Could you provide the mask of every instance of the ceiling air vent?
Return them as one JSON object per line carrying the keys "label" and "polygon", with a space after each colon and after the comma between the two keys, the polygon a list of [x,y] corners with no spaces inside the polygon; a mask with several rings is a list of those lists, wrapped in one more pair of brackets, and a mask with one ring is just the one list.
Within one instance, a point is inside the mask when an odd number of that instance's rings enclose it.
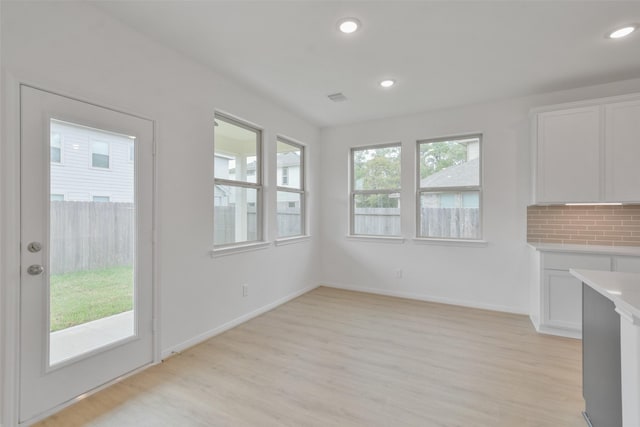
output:
{"label": "ceiling air vent", "polygon": [[329,99],[335,102],[342,102],[347,100],[346,96],[342,93],[335,93],[333,94],[328,95],[328,96]]}

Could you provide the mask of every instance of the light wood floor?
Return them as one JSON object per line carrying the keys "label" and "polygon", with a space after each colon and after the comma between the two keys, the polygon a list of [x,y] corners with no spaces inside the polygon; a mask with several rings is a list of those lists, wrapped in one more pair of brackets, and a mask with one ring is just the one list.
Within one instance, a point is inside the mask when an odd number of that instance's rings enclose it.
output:
{"label": "light wood floor", "polygon": [[388,426],[585,427],[580,413],[583,408],[581,393],[581,346],[579,341],[536,334],[527,317],[332,289],[322,287],[96,394],[41,422],[38,426],[180,426]]}

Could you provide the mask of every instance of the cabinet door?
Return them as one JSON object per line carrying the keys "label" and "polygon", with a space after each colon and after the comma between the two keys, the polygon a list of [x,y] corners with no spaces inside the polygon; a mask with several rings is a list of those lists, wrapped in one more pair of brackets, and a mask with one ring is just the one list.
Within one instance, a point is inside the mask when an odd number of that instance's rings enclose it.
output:
{"label": "cabinet door", "polygon": [[614,259],[614,271],[629,273],[640,273],[640,257],[626,256],[615,256]]}
{"label": "cabinet door", "polygon": [[605,105],[605,197],[607,201],[618,202],[636,202],[640,200],[640,100]]}
{"label": "cabinet door", "polygon": [[600,139],[600,106],[587,107],[542,113],[538,114],[537,139],[537,171],[536,186],[537,202],[592,202],[599,201],[601,192],[600,185]]}
{"label": "cabinet door", "polygon": [[582,326],[582,286],[581,282],[566,271],[560,271],[546,270],[544,273],[544,312],[546,325],[559,328],[580,331]]}

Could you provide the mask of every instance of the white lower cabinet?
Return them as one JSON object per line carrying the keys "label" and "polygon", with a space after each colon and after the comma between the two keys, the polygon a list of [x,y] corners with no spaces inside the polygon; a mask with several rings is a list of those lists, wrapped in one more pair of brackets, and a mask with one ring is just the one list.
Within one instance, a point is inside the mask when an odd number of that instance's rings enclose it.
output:
{"label": "white lower cabinet", "polygon": [[581,305],[582,291],[581,282],[571,275],[568,271],[546,270],[543,275],[544,285],[544,293],[546,302],[543,316],[545,326],[552,328],[559,328],[563,330],[574,331],[580,331],[582,320]]}
{"label": "white lower cabinet", "polygon": [[543,333],[568,337],[581,338],[582,320],[582,283],[569,273],[570,269],[585,269],[610,271],[617,265],[626,270],[636,268],[640,269],[640,257],[616,256],[604,254],[555,252],[551,251],[538,250],[539,262],[537,266],[539,272],[534,276],[533,293],[540,305],[532,308],[531,318],[537,331]]}
{"label": "white lower cabinet", "polygon": [[640,273],[640,257],[620,256],[615,256],[613,259],[613,271],[623,272],[630,273]]}

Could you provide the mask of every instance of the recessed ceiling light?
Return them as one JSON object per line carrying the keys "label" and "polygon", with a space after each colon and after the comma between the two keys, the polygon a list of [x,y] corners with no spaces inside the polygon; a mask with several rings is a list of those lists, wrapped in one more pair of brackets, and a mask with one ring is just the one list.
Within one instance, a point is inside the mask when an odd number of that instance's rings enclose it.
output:
{"label": "recessed ceiling light", "polygon": [[623,27],[616,30],[608,34],[608,37],[612,39],[616,39],[625,37],[632,33],[636,30],[636,26],[634,25],[630,25]]}
{"label": "recessed ceiling light", "polygon": [[383,80],[379,83],[381,87],[386,88],[388,88],[394,85],[395,84],[395,80],[390,79],[387,79]]}
{"label": "recessed ceiling light", "polygon": [[345,18],[338,21],[338,27],[340,31],[346,34],[350,34],[356,31],[360,28],[361,24],[359,20],[355,18]]}

